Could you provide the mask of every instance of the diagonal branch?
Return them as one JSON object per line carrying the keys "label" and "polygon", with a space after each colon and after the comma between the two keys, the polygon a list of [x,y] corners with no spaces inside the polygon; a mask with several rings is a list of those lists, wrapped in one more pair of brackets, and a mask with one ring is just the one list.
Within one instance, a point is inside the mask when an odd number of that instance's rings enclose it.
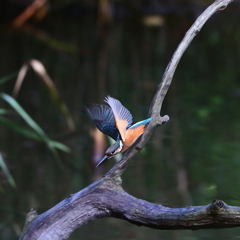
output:
{"label": "diagonal branch", "polygon": [[157,90],[150,107],[149,115],[152,119],[145,131],[141,139],[123,156],[122,160],[117,163],[106,175],[112,178],[119,178],[126,169],[133,156],[135,156],[144,146],[147,142],[151,136],[155,128],[169,120],[169,118],[167,115],[162,117],[160,115],[162,104],[165,97],[170,86],[176,69],[180,60],[187,48],[206,22],[212,15],[218,11],[226,8],[233,0],[216,0],[213,4],[208,7],[197,19],[191,27],[186,33],[183,39],[174,53],[164,73],[161,81],[158,86]]}

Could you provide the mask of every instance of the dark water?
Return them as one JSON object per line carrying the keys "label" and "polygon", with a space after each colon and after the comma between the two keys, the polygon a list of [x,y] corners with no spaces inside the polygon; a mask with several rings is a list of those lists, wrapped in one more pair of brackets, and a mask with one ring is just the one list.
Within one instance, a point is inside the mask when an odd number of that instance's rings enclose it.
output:
{"label": "dark water", "polygon": [[[187,5],[184,12],[181,6],[171,7],[167,6],[161,15],[165,22],[157,26],[143,24],[144,11],[136,7],[131,10],[121,5],[116,8],[111,20],[99,13],[90,3],[87,9],[78,5],[71,7],[60,5],[52,5],[47,15],[39,23],[32,19],[29,23],[33,27],[19,30],[12,29],[7,25],[16,13],[9,10],[1,22],[0,55],[0,78],[18,71],[23,63],[30,59],[37,59],[43,63],[69,109],[77,129],[71,133],[58,107],[52,101],[44,85],[31,69],[27,75],[17,99],[22,106],[50,137],[68,146],[71,150],[71,154],[60,153],[60,164],[45,145],[21,135],[0,124],[0,151],[17,185],[16,189],[11,188],[4,174],[0,171],[0,239],[9,240],[18,238],[24,224],[26,213],[32,208],[37,208],[39,213],[44,212],[72,193],[77,192],[91,183],[96,177],[105,172],[113,165],[114,160],[107,161],[97,173],[92,160],[94,144],[92,136],[93,125],[82,111],[87,103],[103,103],[103,98],[108,94],[118,99],[131,111],[135,122],[147,118],[148,109],[165,68],[177,46],[197,15],[205,6]],[[171,207],[179,207],[208,204],[215,199],[220,199],[231,205],[240,205],[239,183],[240,155],[240,110],[240,69],[240,17],[239,6],[231,4],[228,9],[218,13],[208,21],[186,52],[178,67],[171,87],[164,102],[162,113],[170,116],[170,122],[157,129],[144,149],[135,158],[123,175],[123,186],[126,191],[136,197]],[[240,229],[185,231],[161,231],[135,226],[117,219],[98,219],[72,233],[70,239],[211,239],[234,239],[239,237]],[[11,95],[16,78],[0,85],[2,91]],[[29,127],[17,114],[11,111],[8,118],[24,127]],[[1,100],[0,107],[8,109],[8,105]],[[106,138],[106,145],[103,150],[110,144]]]}

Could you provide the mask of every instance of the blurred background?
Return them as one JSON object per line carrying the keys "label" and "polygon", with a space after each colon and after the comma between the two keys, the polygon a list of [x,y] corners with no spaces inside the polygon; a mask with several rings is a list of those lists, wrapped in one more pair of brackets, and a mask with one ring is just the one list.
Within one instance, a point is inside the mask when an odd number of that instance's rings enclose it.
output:
{"label": "blurred background", "polygon": [[[164,71],[172,55],[185,33],[196,19],[212,1],[182,0],[40,0],[0,0],[0,184],[0,240],[13,240],[18,239],[23,227],[26,215],[33,207],[41,214],[71,194],[81,190],[110,169],[115,164],[114,159],[107,160],[98,170],[95,166],[111,143],[109,139],[99,133],[83,111],[87,103],[103,104],[104,96],[109,95],[120,100],[132,113],[134,122],[148,118],[148,110]],[[157,129],[146,146],[135,158],[123,175],[123,187],[129,193],[138,198],[170,207],[182,207],[208,204],[215,199],[220,199],[231,205],[240,205],[239,181],[240,159],[240,30],[240,1],[234,1],[228,8],[214,15],[206,24],[185,53],[174,76],[172,84],[164,102],[161,115],[169,114],[170,121]],[[151,239],[236,239],[240,237],[240,229],[205,230],[193,231],[160,231],[136,226],[118,219],[108,218],[96,220],[75,231],[68,239]]]}

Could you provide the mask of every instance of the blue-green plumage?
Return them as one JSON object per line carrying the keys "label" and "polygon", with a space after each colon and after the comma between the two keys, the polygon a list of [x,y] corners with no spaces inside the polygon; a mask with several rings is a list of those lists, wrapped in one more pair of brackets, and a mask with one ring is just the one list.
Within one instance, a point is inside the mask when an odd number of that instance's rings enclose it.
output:
{"label": "blue-green plumage", "polygon": [[110,107],[106,106],[107,105],[89,104],[86,109],[86,112],[89,117],[94,123],[100,131],[114,139],[116,142],[119,138],[120,140],[120,134],[117,128],[116,129],[116,125],[113,113]]}
{"label": "blue-green plumage", "polygon": [[138,122],[131,126],[130,129],[136,128],[140,126],[140,125],[144,125],[150,122],[152,118],[148,118],[148,119]]}

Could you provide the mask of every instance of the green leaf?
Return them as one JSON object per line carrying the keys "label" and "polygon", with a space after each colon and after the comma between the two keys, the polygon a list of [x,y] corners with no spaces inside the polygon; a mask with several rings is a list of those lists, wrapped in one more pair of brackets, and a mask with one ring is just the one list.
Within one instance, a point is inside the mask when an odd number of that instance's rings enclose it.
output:
{"label": "green leaf", "polygon": [[14,88],[13,93],[13,97],[17,98],[16,97],[18,94],[22,85],[29,68],[29,66],[31,66],[35,73],[39,76],[43,83],[46,87],[48,91],[50,96],[55,104],[61,111],[65,118],[68,126],[71,131],[75,130],[75,125],[72,117],[67,107],[67,106],[61,97],[54,83],[48,74],[43,64],[39,61],[35,59],[32,59],[24,63],[19,72]]}
{"label": "green leaf", "polygon": [[17,102],[16,100],[7,94],[1,92],[0,97],[3,99],[10,105],[11,105],[18,114],[23,118],[28,125],[32,128],[45,140],[47,140],[48,139],[45,133],[44,132],[37,124],[25,111]]}
{"label": "green leaf", "polygon": [[14,78],[18,75],[18,72],[14,72],[14,73],[8,75],[1,78],[0,79],[0,85]]}
{"label": "green leaf", "polygon": [[0,115],[6,114],[7,112],[7,110],[5,109],[0,108]]}
{"label": "green leaf", "polygon": [[[28,129],[24,128],[21,126],[5,118],[0,116],[0,123],[1,123],[10,129],[26,137],[33,139],[37,141],[43,141],[41,137],[39,135],[32,131]],[[58,149],[67,153],[71,152],[70,151],[70,149],[68,147],[61,143],[51,140],[49,140],[49,144],[54,148]]]}
{"label": "green leaf", "polygon": [[54,148],[61,150],[64,152],[69,153],[71,152],[70,148],[65,145],[61,143],[56,141],[50,140],[49,144]]}
{"label": "green leaf", "polygon": [[13,177],[12,176],[9,171],[7,167],[1,154],[0,152],[0,166],[2,169],[7,178],[10,185],[14,188],[16,188],[16,184]]}
{"label": "green leaf", "polygon": [[55,142],[49,139],[49,138],[41,128],[27,113],[17,102],[16,100],[7,94],[3,93],[0,93],[0,98],[1,98],[7,102],[25,121],[38,135],[48,146],[54,156],[58,161],[58,162],[61,166],[60,158],[58,153],[55,148],[56,146]]}

